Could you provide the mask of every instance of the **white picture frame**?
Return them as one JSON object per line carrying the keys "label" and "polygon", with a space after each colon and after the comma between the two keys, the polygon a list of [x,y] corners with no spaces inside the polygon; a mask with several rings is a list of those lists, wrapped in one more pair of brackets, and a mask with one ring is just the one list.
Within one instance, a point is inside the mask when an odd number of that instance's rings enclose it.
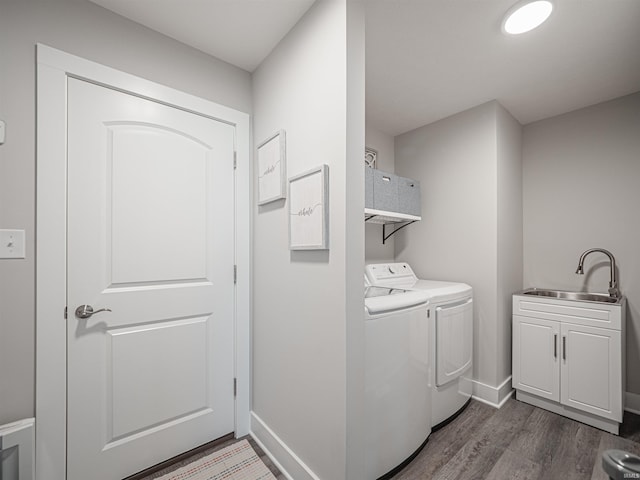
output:
{"label": "white picture frame", "polygon": [[289,250],[329,250],[329,185],[328,166],[324,164],[289,179]]}
{"label": "white picture frame", "polygon": [[277,200],[286,198],[286,135],[285,130],[279,130],[258,145],[256,157],[257,169],[258,197],[257,201],[258,205],[263,205]]}

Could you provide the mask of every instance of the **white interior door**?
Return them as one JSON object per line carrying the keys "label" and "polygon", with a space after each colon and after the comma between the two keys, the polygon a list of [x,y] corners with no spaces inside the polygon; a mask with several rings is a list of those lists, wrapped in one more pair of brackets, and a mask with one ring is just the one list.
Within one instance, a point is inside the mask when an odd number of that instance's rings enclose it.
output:
{"label": "white interior door", "polygon": [[[72,480],[94,480],[122,478],[234,430],[233,356],[234,352],[234,173],[233,169],[234,127],[219,121],[80,80],[68,80],[68,368],[67,479]],[[80,305],[111,309],[83,319],[74,314]]]}

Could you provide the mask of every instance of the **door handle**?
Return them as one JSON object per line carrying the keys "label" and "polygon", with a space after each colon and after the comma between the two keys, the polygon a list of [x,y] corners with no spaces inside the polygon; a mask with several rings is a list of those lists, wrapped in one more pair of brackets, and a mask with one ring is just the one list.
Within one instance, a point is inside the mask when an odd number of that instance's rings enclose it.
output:
{"label": "door handle", "polygon": [[562,350],[563,360],[566,360],[566,336],[563,336],[562,339]]}
{"label": "door handle", "polygon": [[554,343],[554,358],[557,358],[557,334],[554,334],[553,345]]}
{"label": "door handle", "polygon": [[94,311],[93,307],[90,305],[81,305],[75,310],[75,314],[77,318],[83,319],[90,318],[93,314],[101,312],[111,312],[111,309],[107,308],[98,309]]}

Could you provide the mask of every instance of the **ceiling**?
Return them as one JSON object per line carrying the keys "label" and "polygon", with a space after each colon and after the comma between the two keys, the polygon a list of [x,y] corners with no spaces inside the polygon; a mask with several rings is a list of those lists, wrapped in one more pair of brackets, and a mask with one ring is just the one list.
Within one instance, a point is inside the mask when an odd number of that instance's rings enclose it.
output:
{"label": "ceiling", "polygon": [[396,135],[433,122],[490,100],[497,99],[523,125],[640,90],[640,0],[555,0],[554,12],[546,23],[531,32],[509,37],[501,33],[502,16],[517,0],[375,0],[367,2],[366,45],[366,103],[368,123],[387,134]]}
{"label": "ceiling", "polygon": [[94,3],[181,42],[250,72],[254,70],[310,7],[314,0],[89,0]]}
{"label": "ceiling", "polygon": [[[501,33],[500,26],[504,14],[517,0],[364,0],[366,5],[366,104],[368,125],[391,135],[397,135],[491,100],[496,99],[524,124],[601,102],[640,90],[640,0],[555,0],[555,8],[549,20],[537,29],[519,36],[507,37]],[[220,59],[252,72],[307,10],[315,0],[90,0],[95,3]]]}

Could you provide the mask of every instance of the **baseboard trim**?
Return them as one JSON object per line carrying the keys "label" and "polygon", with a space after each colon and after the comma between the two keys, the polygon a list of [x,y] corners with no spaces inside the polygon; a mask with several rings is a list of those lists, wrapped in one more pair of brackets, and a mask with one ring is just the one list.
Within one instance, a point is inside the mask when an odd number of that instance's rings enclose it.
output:
{"label": "baseboard trim", "polygon": [[260,447],[285,477],[289,480],[321,480],[273,431],[267,426],[265,422],[252,411],[251,414],[251,429],[250,434]]}
{"label": "baseboard trim", "polygon": [[35,418],[29,418],[23,420],[0,426],[0,451],[5,451],[8,456],[0,455],[0,468],[0,478],[6,475],[12,478],[16,478],[20,480],[30,480],[35,478],[35,452],[34,448],[35,440]]}
{"label": "baseboard trim", "polygon": [[640,415],[640,394],[629,392],[625,392],[625,406],[624,410],[635,414]]}
{"label": "baseboard trim", "polygon": [[512,377],[509,376],[497,387],[490,386],[478,381],[473,380],[473,398],[481,402],[489,405],[495,408],[501,408],[508,399],[512,396],[513,392],[512,385],[511,386]]}

